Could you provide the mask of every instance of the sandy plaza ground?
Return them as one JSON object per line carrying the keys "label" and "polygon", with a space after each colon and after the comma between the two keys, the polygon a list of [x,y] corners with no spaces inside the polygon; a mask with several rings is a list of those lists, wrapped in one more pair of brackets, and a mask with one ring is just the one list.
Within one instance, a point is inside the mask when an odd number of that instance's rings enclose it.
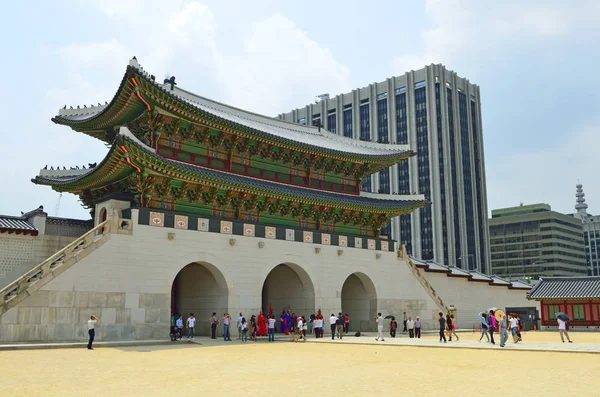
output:
{"label": "sandy plaza ground", "polygon": [[[598,371],[600,367],[600,354],[578,353],[561,353],[549,351],[520,351],[513,349],[500,349],[427,348],[377,343],[370,337],[349,337],[347,341],[328,343],[332,339],[316,342],[312,338],[306,343],[291,343],[281,339],[272,344],[264,340],[242,344],[235,340],[227,343],[198,338],[201,344],[178,342],[166,345],[111,348],[98,346],[93,352],[84,348],[0,351],[0,363],[3,395],[10,396],[193,396],[230,395],[234,396],[311,395],[316,391],[320,395],[371,396],[393,395],[420,396],[478,396],[491,393],[490,387],[501,393],[501,386],[514,386],[519,394],[535,396],[563,396],[567,395],[600,396],[598,385]],[[523,343],[547,343],[550,349],[559,338],[555,332],[528,332]],[[600,333],[572,333],[571,338],[586,345],[600,344]],[[478,336],[470,332],[464,332],[459,343],[474,345]],[[422,343],[432,344],[433,336],[426,336]],[[359,339],[369,344],[356,344]]]}

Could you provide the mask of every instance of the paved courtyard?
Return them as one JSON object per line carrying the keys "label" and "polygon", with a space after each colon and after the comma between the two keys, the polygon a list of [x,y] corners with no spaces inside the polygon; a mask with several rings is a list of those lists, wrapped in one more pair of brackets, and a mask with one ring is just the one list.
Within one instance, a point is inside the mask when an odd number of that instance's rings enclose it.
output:
{"label": "paved courtyard", "polygon": [[[482,390],[491,385],[512,385],[527,395],[590,395],[590,387],[596,387],[599,355],[577,352],[579,346],[600,346],[600,334],[573,333],[574,344],[564,346],[573,349],[575,353],[563,353],[550,350],[564,345],[550,342],[558,337],[555,333],[527,333],[523,345],[545,346],[547,351],[521,351],[510,343],[506,349],[490,348],[475,341],[475,334],[463,333],[460,342],[440,346],[432,335],[415,342],[403,337],[377,344],[372,337],[349,337],[341,342],[325,339],[316,343],[312,338],[306,343],[290,343],[281,338],[273,344],[262,340],[245,344],[198,338],[195,343],[179,342],[157,346],[117,347],[98,347],[92,352],[83,348],[64,349],[0,351],[3,394],[35,396],[127,395],[144,396],[192,395],[206,396],[214,394],[254,396],[280,394],[330,394],[331,389],[345,387],[345,396],[394,395],[426,396],[439,395],[449,396],[481,395]],[[435,347],[395,346],[409,343],[417,343]],[[484,346],[484,349],[464,348],[474,346]]]}

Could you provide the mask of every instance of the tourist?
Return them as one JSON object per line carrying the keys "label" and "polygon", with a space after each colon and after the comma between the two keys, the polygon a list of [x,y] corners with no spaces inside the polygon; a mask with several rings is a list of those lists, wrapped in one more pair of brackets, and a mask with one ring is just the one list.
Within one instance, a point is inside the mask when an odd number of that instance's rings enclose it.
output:
{"label": "tourist", "polygon": [[444,334],[446,326],[446,320],[445,320],[442,312],[440,312],[438,313],[439,317],[438,321],[439,323],[439,338],[440,336],[439,342],[441,343],[443,339],[444,344],[445,343],[447,342],[445,334]]}
{"label": "tourist", "polygon": [[500,347],[504,347],[508,339],[507,325],[508,327],[506,315],[503,315],[499,323],[500,335]]}
{"label": "tourist", "polygon": [[244,313],[240,312],[237,321],[238,336],[238,340],[242,340],[241,339],[242,334],[241,329],[243,314]]}
{"label": "tourist", "polygon": [[281,316],[280,315],[281,325],[281,332],[286,334],[286,335],[291,331],[289,330],[293,327],[293,323],[291,323],[290,309],[287,310],[287,313],[285,309],[284,309]]}
{"label": "tourist", "polygon": [[344,332],[346,335],[349,331],[349,325],[350,319],[347,313],[346,313],[344,317]]}
{"label": "tourist", "polygon": [[451,321],[449,313],[448,315],[447,313],[445,317],[446,325],[446,338],[449,340],[447,341],[452,341],[451,326]]}
{"label": "tourist", "polygon": [[397,330],[397,323],[394,316],[393,318],[392,316],[389,327],[390,332],[390,336],[393,338],[395,338]]}
{"label": "tourist", "polygon": [[406,312],[403,312],[403,332],[407,332],[407,316]]}
{"label": "tourist", "polygon": [[509,321],[511,333],[513,340],[514,343],[518,343],[518,338],[517,334],[518,328],[518,320],[516,314],[512,313],[509,316]]}
{"label": "tourist", "polygon": [[421,328],[422,326],[421,321],[419,316],[417,316],[415,322],[414,327],[415,325],[415,337],[420,339],[421,335]]}
{"label": "tourist", "polygon": [[211,319],[210,317],[211,329],[211,339],[216,339],[216,333],[217,325],[219,324],[219,320],[217,319],[216,312],[213,312]]}
{"label": "tourist", "polygon": [[480,319],[481,324],[481,328],[482,332],[479,341],[480,343],[482,339],[484,335],[485,335],[487,339],[487,344],[488,342],[489,344],[490,340],[488,333],[487,316],[487,314],[485,313],[480,312],[478,315],[479,320]]}
{"label": "tourist", "polygon": [[250,335],[250,339],[256,342],[257,328],[257,323],[256,316],[254,315],[252,315],[250,321],[250,329],[249,331]]}
{"label": "tourist", "polygon": [[[561,339],[562,343],[565,343],[563,335],[566,336],[569,343],[573,343],[570,339],[569,335],[567,331],[567,324],[563,319],[557,318],[559,332]],[[92,335],[92,339],[93,341],[93,337]]]}
{"label": "tourist", "polygon": [[305,316],[302,316],[303,322],[302,335],[303,333],[304,340],[306,340],[306,334],[308,329],[308,325]]}
{"label": "tourist", "polygon": [[330,322],[331,336],[332,340],[335,339],[335,334],[337,321],[337,317],[332,313],[329,320]]}
{"label": "tourist", "polygon": [[180,314],[177,320],[176,319],[176,324],[174,324],[178,327],[179,331],[179,339],[182,339],[183,331],[183,320],[181,315]]}
{"label": "tourist", "polygon": [[336,331],[339,339],[342,339],[343,334],[344,330],[345,318],[341,312],[340,311],[337,318],[336,327]]}
{"label": "tourist", "polygon": [[95,337],[95,325],[99,320],[96,316],[92,315],[88,321],[88,331],[89,339],[87,347],[88,350],[93,350],[93,349],[92,345]]}
{"label": "tourist", "polygon": [[516,316],[517,318],[517,337],[519,342],[523,341],[522,340],[521,330],[523,330],[524,332],[523,323],[521,319],[521,316],[517,314]]}
{"label": "tourist", "polygon": [[317,326],[319,327],[319,331],[316,336],[320,338],[322,338],[324,335],[324,317],[320,309],[319,309],[316,316],[317,322]]}
{"label": "tourist", "polygon": [[494,310],[490,310],[489,313],[487,320],[488,320],[488,327],[490,335],[491,344],[495,344],[494,335],[497,325],[497,321],[495,317],[495,313]]}
{"label": "tourist", "polygon": [[380,338],[382,342],[383,341],[384,341],[383,333],[384,319],[381,313],[378,313],[376,320],[378,334],[377,332],[377,335],[376,339],[378,342]]}
{"label": "tourist", "polygon": [[273,315],[270,315],[268,321],[268,341],[270,342],[274,342],[275,325],[276,321]]}
{"label": "tourist", "polygon": [[247,337],[248,331],[248,324],[245,317],[243,317],[242,320],[242,324],[241,328],[242,332],[242,343],[243,343],[247,342],[248,336]]}
{"label": "tourist", "polygon": [[316,318],[314,314],[311,314],[309,321],[310,330],[310,334],[313,335],[315,327],[315,322]]}
{"label": "tourist", "polygon": [[296,342],[300,340],[301,339],[303,339],[303,341],[306,341],[306,338],[303,332],[304,326],[303,316],[298,316],[297,327],[297,332],[298,336],[296,340]]}
{"label": "tourist", "polygon": [[[188,340],[194,340],[195,326],[196,319],[195,318],[194,313],[190,313],[190,314],[186,322],[186,325],[188,329]],[[216,313],[212,314],[216,316]]]}
{"label": "tourist", "polygon": [[224,341],[231,341],[230,334],[230,326],[231,316],[227,313],[225,313],[223,317],[224,335]]}
{"label": "tourist", "polygon": [[257,336],[266,336],[267,334],[267,321],[262,311],[260,311],[257,321]]}
{"label": "tourist", "polygon": [[459,341],[459,337],[456,332],[456,321],[453,314],[450,316],[451,320],[451,325],[452,335],[454,335],[455,336],[457,341]]}
{"label": "tourist", "polygon": [[406,324],[409,334],[409,338],[414,338],[414,324],[415,322],[413,321],[411,316],[409,316],[407,321]]}

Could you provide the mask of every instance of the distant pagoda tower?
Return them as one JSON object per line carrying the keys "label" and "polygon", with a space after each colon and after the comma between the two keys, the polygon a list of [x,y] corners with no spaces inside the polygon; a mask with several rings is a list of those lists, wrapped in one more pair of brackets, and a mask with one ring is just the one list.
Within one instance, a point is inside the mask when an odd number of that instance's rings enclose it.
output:
{"label": "distant pagoda tower", "polygon": [[584,193],[582,184],[577,183],[576,188],[576,203],[575,208],[577,212],[575,216],[583,220],[587,217],[587,210],[588,206],[585,202],[585,193]]}
{"label": "distant pagoda tower", "polygon": [[391,218],[411,212],[429,204],[422,195],[385,197],[360,191],[361,180],[366,177],[416,155],[408,146],[362,142],[338,136],[321,128],[292,124],[232,107],[191,93],[178,87],[173,76],[160,84],[139,66],[137,59],[133,58],[112,101],[104,105],[61,109],[53,121],[101,140],[112,146],[103,161],[91,169],[72,171],[43,170],[32,182],[50,186],[58,192],[69,192],[79,196],[84,206],[92,208],[98,203],[114,198],[127,201],[134,207],[271,225],[286,225],[297,228],[353,235],[377,236]]}

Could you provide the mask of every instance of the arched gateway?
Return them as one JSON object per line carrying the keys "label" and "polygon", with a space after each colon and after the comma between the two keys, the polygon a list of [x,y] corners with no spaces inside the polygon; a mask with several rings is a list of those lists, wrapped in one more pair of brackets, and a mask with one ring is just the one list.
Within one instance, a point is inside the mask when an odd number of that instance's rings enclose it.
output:
{"label": "arched gateway", "polygon": [[375,327],[375,319],[377,312],[377,297],[375,287],[373,283],[369,277],[363,273],[354,273],[347,277],[343,285],[341,296],[343,313],[348,315],[351,319],[350,326],[351,331],[362,331],[373,330]]}
{"label": "arched gateway", "polygon": [[278,265],[270,271],[264,282],[262,290],[262,309],[264,313],[268,313],[270,305],[277,320],[279,319],[282,309],[289,309],[298,315],[303,315],[308,318],[311,314],[315,312],[315,291],[313,283],[306,271],[296,264],[290,263],[286,263]]}
{"label": "arched gateway", "polygon": [[196,334],[203,335],[210,335],[210,330],[208,320],[215,311],[219,316],[228,311],[228,287],[225,279],[222,273],[213,265],[208,263],[203,262],[189,264],[179,271],[173,282],[171,293],[171,311],[182,315],[185,320],[192,312],[197,319]]}

